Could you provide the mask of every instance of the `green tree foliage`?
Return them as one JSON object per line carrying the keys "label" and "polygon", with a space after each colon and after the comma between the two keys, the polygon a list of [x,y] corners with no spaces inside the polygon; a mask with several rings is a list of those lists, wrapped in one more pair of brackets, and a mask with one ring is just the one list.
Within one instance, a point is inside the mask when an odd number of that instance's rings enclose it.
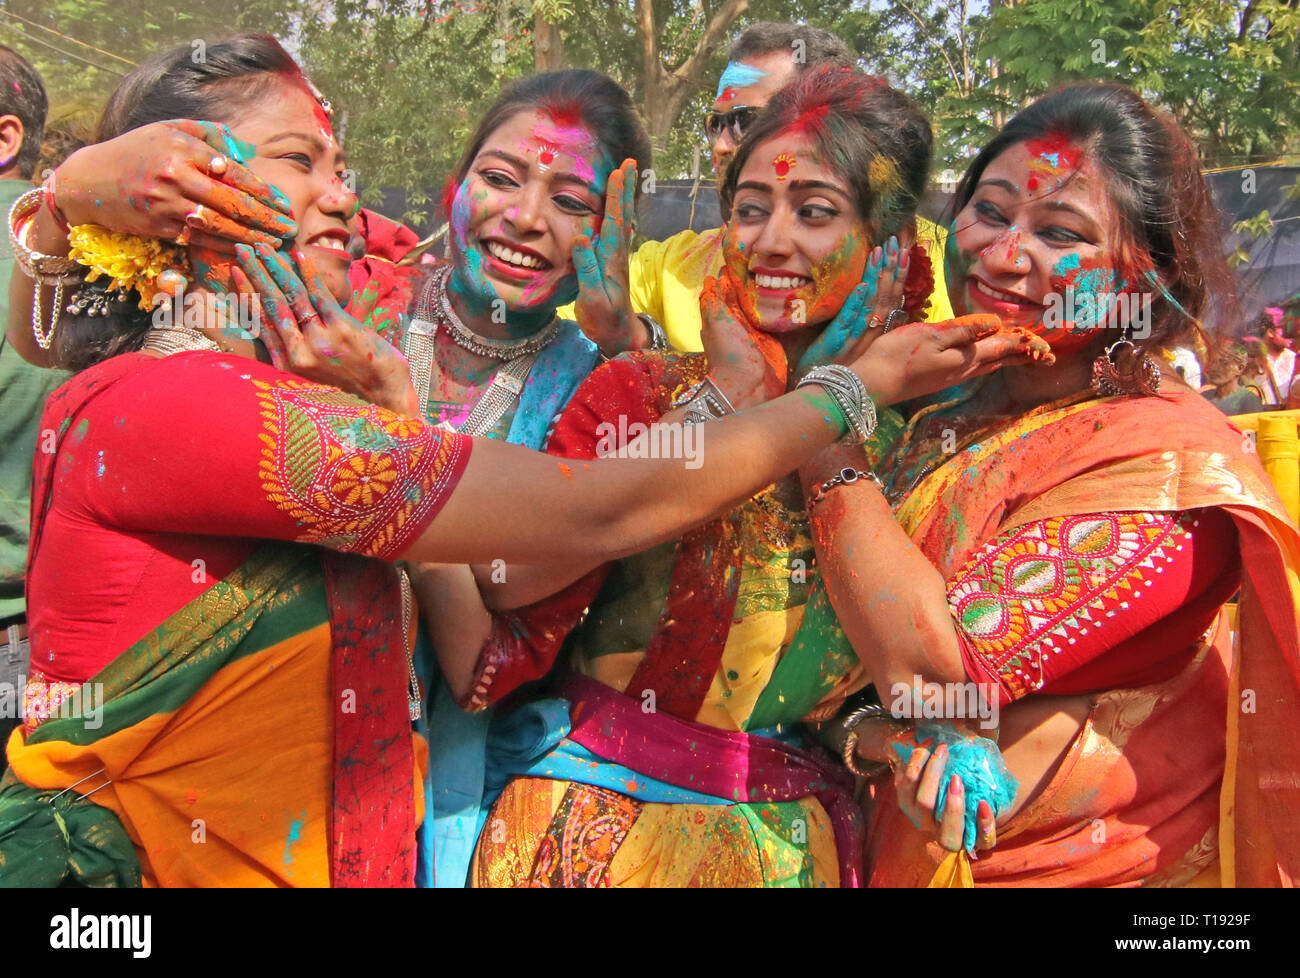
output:
{"label": "green tree foliage", "polygon": [[1300,148],[1294,134],[1300,121],[1300,3],[1295,0],[1021,0],[1016,5],[995,9],[982,53],[999,62],[998,93],[1011,109],[1041,94],[1060,82],[1082,79],[1116,80],[1130,85],[1173,114],[1199,145],[1204,164],[1211,167],[1269,160]]}
{"label": "green tree foliage", "polygon": [[261,30],[283,38],[291,36],[293,26],[309,9],[309,0],[239,0],[235,3],[196,4],[193,0],[151,0],[129,5],[118,0],[3,0],[0,4],[0,42],[17,50],[41,72],[53,106],[101,104],[123,75],[148,55],[172,45],[211,41],[237,30]]}

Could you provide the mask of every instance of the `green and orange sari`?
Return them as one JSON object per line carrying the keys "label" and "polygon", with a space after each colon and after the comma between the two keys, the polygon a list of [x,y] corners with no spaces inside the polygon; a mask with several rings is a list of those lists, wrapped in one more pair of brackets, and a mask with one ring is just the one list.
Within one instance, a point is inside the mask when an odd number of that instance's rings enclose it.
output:
{"label": "green and orange sari", "polygon": [[451,493],[468,459],[469,441],[249,360],[212,353],[183,353],[160,359],[122,355],[76,376],[50,399],[42,426],[57,433],[56,450],[37,457],[31,562],[32,654],[25,723],[6,746],[10,770],[0,790],[0,881],[7,885],[158,885],[287,886],[414,885],[416,826],[422,816],[426,744],[412,732],[411,602],[391,559],[428,525]]}

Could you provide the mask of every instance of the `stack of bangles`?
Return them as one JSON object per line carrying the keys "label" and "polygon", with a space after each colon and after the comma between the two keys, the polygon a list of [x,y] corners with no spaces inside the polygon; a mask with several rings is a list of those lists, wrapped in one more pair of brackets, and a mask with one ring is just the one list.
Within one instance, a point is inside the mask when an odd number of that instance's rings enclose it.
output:
{"label": "stack of bangles", "polygon": [[853,711],[841,723],[841,728],[846,734],[841,753],[841,757],[846,767],[854,774],[864,778],[873,778],[890,769],[891,765],[890,761],[876,761],[866,768],[860,767],[857,762],[856,751],[859,740],[859,727],[863,721],[870,720],[876,721],[885,720],[895,727],[895,732],[899,732],[906,727],[905,722],[894,716],[887,707],[880,704],[869,704]]}
{"label": "stack of bangles", "polygon": [[[69,258],[42,254],[30,248],[26,243],[37,214],[44,201],[48,201],[55,219],[61,221],[61,216],[53,206],[53,185],[51,179],[43,186],[24,193],[12,204],[8,220],[9,236],[16,263],[26,276],[34,280],[36,286],[33,303],[32,324],[34,338],[42,350],[49,350],[63,303],[64,285],[79,281],[83,270],[79,263]],[[54,288],[53,308],[48,329],[44,327],[41,303],[41,286]]]}

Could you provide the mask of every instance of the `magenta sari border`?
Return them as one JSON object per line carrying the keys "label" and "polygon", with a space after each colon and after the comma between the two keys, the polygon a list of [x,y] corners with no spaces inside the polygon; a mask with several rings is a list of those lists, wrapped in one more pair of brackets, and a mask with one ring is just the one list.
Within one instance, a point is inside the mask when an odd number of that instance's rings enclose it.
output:
{"label": "magenta sari border", "polygon": [[573,674],[565,678],[560,693],[569,701],[572,727],[568,738],[603,757],[650,777],[691,791],[732,799],[735,803],[792,801],[811,796],[818,799],[831,817],[839,863],[841,886],[856,888],[862,886],[863,820],[854,798],[854,782],[848,772],[825,763],[811,753],[768,738],[713,728],[664,714],[643,712],[641,703],[588,677]]}

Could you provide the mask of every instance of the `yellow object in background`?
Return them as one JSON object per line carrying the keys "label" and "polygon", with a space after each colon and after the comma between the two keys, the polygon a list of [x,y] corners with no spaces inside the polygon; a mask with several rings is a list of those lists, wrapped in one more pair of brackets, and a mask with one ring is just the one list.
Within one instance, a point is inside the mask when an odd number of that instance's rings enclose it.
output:
{"label": "yellow object in background", "polygon": [[1300,523],[1300,436],[1297,431],[1300,426],[1300,411],[1283,411],[1234,416],[1231,420],[1241,429],[1256,432],[1256,446],[1262,465],[1277,490],[1292,521]]}

